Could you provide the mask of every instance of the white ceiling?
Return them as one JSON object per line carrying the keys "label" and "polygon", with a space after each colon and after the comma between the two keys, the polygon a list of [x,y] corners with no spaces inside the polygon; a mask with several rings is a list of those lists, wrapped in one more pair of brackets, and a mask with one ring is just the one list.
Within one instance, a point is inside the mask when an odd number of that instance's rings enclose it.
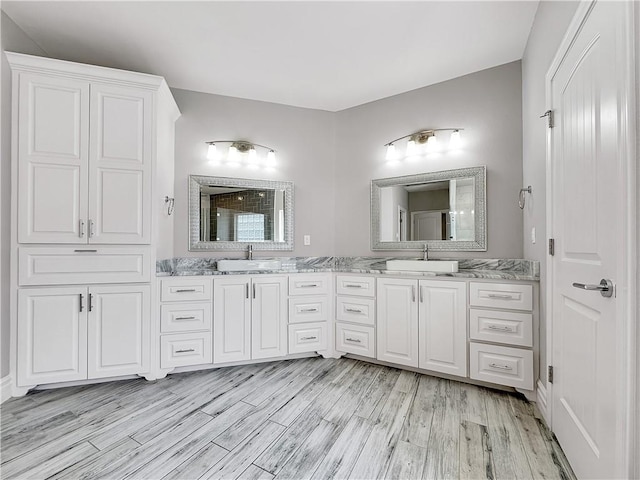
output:
{"label": "white ceiling", "polygon": [[337,111],[484,69],[521,59],[537,7],[538,1],[380,1],[328,2],[290,1],[286,2],[142,1],[127,2],[113,1],[2,1],[1,8],[51,57],[163,75],[172,87],[331,111]]}

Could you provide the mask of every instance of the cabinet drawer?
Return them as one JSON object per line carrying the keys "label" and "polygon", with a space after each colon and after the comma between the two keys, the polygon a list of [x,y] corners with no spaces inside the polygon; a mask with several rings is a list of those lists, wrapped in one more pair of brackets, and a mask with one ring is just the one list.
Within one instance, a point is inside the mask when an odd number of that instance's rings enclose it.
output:
{"label": "cabinet drawer", "polygon": [[20,247],[18,255],[19,282],[20,286],[37,285],[78,284],[141,282],[149,282],[151,278],[151,256],[149,247],[115,247],[77,246],[75,247]]}
{"label": "cabinet drawer", "polygon": [[166,333],[181,332],[199,330],[211,330],[212,322],[211,303],[178,303],[163,305],[161,307],[161,332]]}
{"label": "cabinet drawer", "polygon": [[205,364],[212,362],[211,332],[202,332],[198,333],[161,335],[161,368],[169,368],[181,366]]}
{"label": "cabinet drawer", "polygon": [[310,296],[308,297],[295,297],[289,299],[289,323],[315,322],[328,320],[328,296]]}
{"label": "cabinet drawer", "polygon": [[533,351],[501,346],[481,344],[470,342],[470,378],[498,384],[532,390],[533,386]]}
{"label": "cabinet drawer", "polygon": [[363,356],[375,358],[375,329],[371,327],[355,325],[351,325],[342,323],[336,323],[336,330],[335,349],[341,352],[351,353]]}
{"label": "cabinet drawer", "polygon": [[289,339],[289,354],[311,352],[327,349],[327,322],[317,322],[315,323],[299,324],[289,325],[288,335]]}
{"label": "cabinet drawer", "polygon": [[490,283],[470,282],[470,306],[477,306],[531,311],[533,304],[533,289],[532,285],[524,284],[512,284]]}
{"label": "cabinet drawer", "polygon": [[375,326],[375,300],[372,298],[365,298],[345,296],[338,296],[336,300],[336,320],[351,322]]}
{"label": "cabinet drawer", "polygon": [[328,294],[329,290],[330,279],[329,275],[323,274],[303,275],[305,274],[293,274],[289,276],[289,295],[305,295]]}
{"label": "cabinet drawer", "polygon": [[336,279],[336,285],[338,295],[351,295],[371,297],[375,297],[375,277],[354,276],[338,275]]}
{"label": "cabinet drawer", "polygon": [[170,301],[204,301],[212,299],[212,279],[209,277],[173,277],[161,279],[161,301],[165,302]]}
{"label": "cabinet drawer", "polygon": [[470,324],[470,339],[479,340],[522,346],[531,347],[533,344],[532,313],[522,313],[474,309],[472,308],[470,312],[469,320]]}

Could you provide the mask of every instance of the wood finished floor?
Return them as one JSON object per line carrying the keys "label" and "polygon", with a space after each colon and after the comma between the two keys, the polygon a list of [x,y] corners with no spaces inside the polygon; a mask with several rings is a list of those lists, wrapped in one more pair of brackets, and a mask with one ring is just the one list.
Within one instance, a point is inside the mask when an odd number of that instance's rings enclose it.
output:
{"label": "wood finished floor", "polygon": [[152,383],[142,379],[29,393],[26,397],[8,400],[1,406],[1,478],[136,479],[329,479],[555,478],[575,478],[561,450],[530,405],[522,397],[350,359],[311,358],[172,375]]}

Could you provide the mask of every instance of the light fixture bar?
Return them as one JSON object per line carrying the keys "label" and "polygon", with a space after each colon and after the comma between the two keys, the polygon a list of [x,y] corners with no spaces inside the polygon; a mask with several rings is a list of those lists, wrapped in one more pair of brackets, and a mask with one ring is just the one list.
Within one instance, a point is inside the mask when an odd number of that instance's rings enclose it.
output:
{"label": "light fixture bar", "polygon": [[277,152],[276,150],[270,147],[252,142],[241,140],[213,140],[215,141],[210,141],[204,142],[208,145],[221,143],[222,144],[226,143],[233,144],[237,144],[234,146],[242,145],[246,145],[248,151],[252,147],[260,147],[270,151]]}
{"label": "light fixture bar", "polygon": [[437,129],[428,129],[419,131],[399,137],[383,145],[386,147],[400,140],[411,137],[415,137],[417,138],[421,137],[425,137],[425,141],[430,136],[434,136],[435,132],[444,131],[461,131],[465,128],[439,128]]}

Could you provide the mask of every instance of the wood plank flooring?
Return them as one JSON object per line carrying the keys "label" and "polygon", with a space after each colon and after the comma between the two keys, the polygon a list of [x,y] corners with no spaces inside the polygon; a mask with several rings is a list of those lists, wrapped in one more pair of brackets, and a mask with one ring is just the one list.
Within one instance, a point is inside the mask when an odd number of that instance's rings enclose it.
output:
{"label": "wood plank flooring", "polygon": [[1,457],[0,474],[1,478],[110,479],[380,479],[575,478],[559,446],[527,401],[521,397],[474,386],[349,359],[309,358],[178,374],[151,383],[141,379],[36,392],[5,402],[1,408]]}

